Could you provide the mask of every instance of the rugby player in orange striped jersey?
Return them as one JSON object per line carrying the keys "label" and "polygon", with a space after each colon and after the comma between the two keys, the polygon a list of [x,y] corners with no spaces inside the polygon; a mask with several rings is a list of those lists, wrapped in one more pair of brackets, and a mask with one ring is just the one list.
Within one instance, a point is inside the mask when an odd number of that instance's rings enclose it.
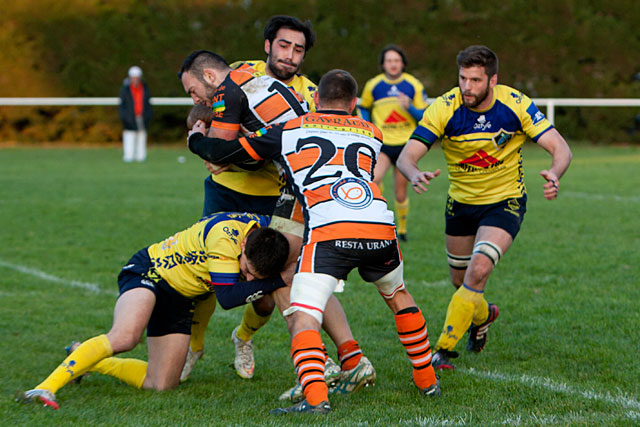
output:
{"label": "rugby player in orange striped jersey", "polygon": [[[318,91],[314,96],[319,111],[268,128],[258,134],[229,141],[205,137],[201,127],[195,126],[187,142],[191,151],[214,163],[274,159],[284,169],[295,194],[304,211],[305,227],[302,253],[293,279],[290,308],[285,311],[291,336],[291,355],[306,399],[290,407],[276,409],[271,413],[329,413],[328,389],[323,379],[322,339],[319,330],[325,316],[325,307],[339,280],[344,278],[356,267],[364,280],[373,283],[393,313],[398,336],[411,362],[414,383],[427,397],[440,395],[440,388],[431,363],[431,349],[424,317],[404,284],[402,258],[396,237],[393,216],[373,179],[373,169],[382,144],[382,134],[374,125],[351,115],[356,103],[357,83],[347,71],[333,69],[321,79]],[[298,155],[305,150],[316,152],[315,159]]]}
{"label": "rugby player in orange striped jersey", "polygon": [[[244,132],[256,130],[256,123],[269,124],[274,121],[286,120],[287,110],[280,114],[287,106],[283,99],[291,100],[282,86],[274,86],[272,77],[281,80],[295,90],[295,95],[302,95],[308,103],[317,86],[298,73],[305,53],[313,44],[315,36],[308,21],[304,24],[295,18],[286,16],[274,16],[269,21],[265,30],[265,52],[269,55],[266,63],[249,62],[232,71],[227,66],[203,61],[199,56],[210,57],[214,54],[203,52],[190,55],[179,75],[186,91],[195,102],[210,105],[218,117],[213,119],[210,134],[226,138],[237,135],[238,129]],[[375,379],[375,370],[362,352],[349,327],[343,310],[336,297],[331,297],[327,307],[328,316],[323,326],[336,345],[341,365],[339,369],[327,355],[327,383],[338,381],[341,393],[353,391],[364,384],[371,384]],[[205,181],[205,192],[222,192],[225,197],[215,197],[216,205],[212,208],[206,200],[204,214],[214,210],[234,210],[262,213],[267,209],[260,203],[267,197],[245,193],[252,191],[257,194],[273,194],[272,189],[262,188],[256,183],[256,175],[261,172],[227,173],[221,174],[221,169]],[[273,309],[273,302],[268,297],[247,305],[243,319],[232,335],[236,346],[236,370],[242,378],[251,378],[255,372],[251,338],[268,321]],[[286,233],[292,249],[289,265],[289,275],[284,275],[286,282],[290,284],[301,245],[302,218],[300,209],[295,209],[287,203],[278,203],[279,208],[275,211],[271,226]],[[181,379],[185,381],[199,357],[203,354],[205,330],[214,308],[215,299],[197,304],[188,359]],[[263,92],[243,90],[250,85],[255,86],[258,81],[270,82],[268,88],[276,87],[266,94],[273,102],[264,102],[260,97]],[[273,294],[280,310],[289,306],[289,293],[283,290]],[[280,396],[294,400],[302,398],[301,388],[297,385]],[[247,112],[243,102],[238,105],[237,98],[247,99],[247,106],[256,105]],[[343,377],[349,379],[347,384],[339,384]],[[212,90],[216,83],[220,87],[218,91]],[[225,97],[232,90],[231,100]],[[230,201],[238,204],[229,206]],[[243,94],[235,86],[241,87]],[[299,99],[289,104],[293,106]]]}

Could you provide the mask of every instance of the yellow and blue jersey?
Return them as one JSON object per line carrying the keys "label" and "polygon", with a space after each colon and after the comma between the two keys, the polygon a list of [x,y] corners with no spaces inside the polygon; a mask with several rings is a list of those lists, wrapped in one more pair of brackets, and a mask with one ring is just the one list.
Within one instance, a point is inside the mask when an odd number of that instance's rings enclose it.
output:
{"label": "yellow and blue jersey", "polygon": [[415,129],[420,116],[415,117],[398,103],[397,99],[398,93],[403,93],[410,98],[412,107],[421,113],[427,106],[427,97],[424,87],[420,81],[408,73],[404,73],[397,80],[390,80],[382,73],[371,79],[364,86],[359,106],[370,111],[370,120],[382,131],[385,145],[402,145],[406,143]]}
{"label": "yellow and blue jersey", "polygon": [[241,243],[254,226],[267,227],[271,218],[265,216],[243,213],[216,213],[201,220],[189,228],[177,233],[161,242],[151,245],[148,249],[149,256],[157,273],[177,291],[186,297],[191,298],[213,291],[213,285],[234,285],[240,278],[239,258],[241,254]]}
{"label": "yellow and blue jersey", "polygon": [[535,141],[553,126],[531,100],[519,91],[504,85],[496,85],[493,90],[493,102],[489,108],[482,111],[468,108],[463,105],[460,89],[456,87],[438,98],[425,112],[411,138],[421,141],[430,147],[436,140],[440,139],[447,164],[450,184],[449,195],[458,202],[477,205],[495,203],[511,198],[521,197],[526,194],[522,161],[522,147],[528,136]]}
{"label": "yellow and blue jersey", "polygon": [[[316,112],[316,107],[312,96],[317,89],[317,85],[310,80],[305,75],[297,73],[287,85],[301,95],[308,104],[310,112]],[[256,71],[265,72],[266,62],[261,60],[248,60],[246,61],[238,61],[231,64],[231,68],[235,69],[244,63],[247,64]]]}

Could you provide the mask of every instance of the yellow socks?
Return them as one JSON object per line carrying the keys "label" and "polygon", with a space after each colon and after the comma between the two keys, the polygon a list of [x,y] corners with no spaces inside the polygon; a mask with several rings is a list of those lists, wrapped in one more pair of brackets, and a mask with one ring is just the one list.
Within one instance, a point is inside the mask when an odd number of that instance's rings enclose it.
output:
{"label": "yellow socks", "polygon": [[483,323],[488,319],[489,315],[489,305],[484,298],[482,293],[481,295],[482,297],[481,302],[476,305],[476,309],[473,316],[472,323],[475,325],[479,325]]}
{"label": "yellow socks", "polygon": [[254,309],[253,304],[247,304],[243,317],[242,321],[236,333],[237,337],[246,342],[251,340],[253,335],[265,324],[269,321],[271,314],[267,316],[261,316],[256,313]]}
{"label": "yellow socks", "polygon": [[71,354],[40,384],[34,388],[48,390],[55,393],[72,379],[81,375],[86,372],[97,363],[104,359],[113,355],[113,351],[111,345],[106,336],[103,334],[90,339],[84,342]]}
{"label": "yellow socks", "polygon": [[488,305],[483,296],[484,292],[474,290],[463,284],[453,295],[449,304],[443,330],[435,347],[435,350],[443,349],[452,351],[457,343],[468,329],[472,322],[476,323],[478,319],[482,319],[481,323],[487,319],[488,315]]}
{"label": "yellow socks", "polygon": [[142,388],[147,372],[147,362],[138,359],[128,358],[126,359],[113,357],[109,357],[99,362],[89,370],[92,372],[97,372],[105,375],[109,375],[117,378],[130,385],[139,389]]}
{"label": "yellow socks", "polygon": [[190,347],[193,352],[197,352],[203,350],[206,330],[210,319],[216,307],[216,298],[215,293],[211,293],[207,299],[196,301],[191,330]]}
{"label": "yellow socks", "polygon": [[409,199],[408,197],[403,201],[401,202],[397,200],[395,202],[396,219],[397,233],[404,235],[407,233],[407,221],[409,209]]}

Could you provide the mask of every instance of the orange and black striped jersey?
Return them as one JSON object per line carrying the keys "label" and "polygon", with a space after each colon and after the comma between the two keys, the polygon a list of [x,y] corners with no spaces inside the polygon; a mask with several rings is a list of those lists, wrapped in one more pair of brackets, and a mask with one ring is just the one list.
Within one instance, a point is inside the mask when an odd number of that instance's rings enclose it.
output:
{"label": "orange and black striped jersey", "polygon": [[[309,111],[308,104],[294,91],[281,82],[245,64],[230,72],[220,85],[213,96],[212,105],[214,117],[211,123],[212,128],[237,131],[243,135],[248,135],[272,124],[283,122],[302,115]],[[279,195],[282,184],[276,167],[270,161],[257,170],[251,171],[236,169],[232,172],[212,175],[212,179],[217,183],[238,192],[251,195],[274,196]]]}
{"label": "orange and black striped jersey", "polygon": [[[314,83],[303,74],[298,73],[286,84],[300,95],[301,95],[308,104],[310,112],[316,112],[316,107],[313,99],[313,95],[317,90],[317,85]],[[245,64],[248,65],[255,70],[259,72],[264,72],[266,68],[266,62],[262,60],[246,60],[234,62],[229,66],[233,69],[236,69]]]}
{"label": "orange and black striped jersey", "polygon": [[268,127],[264,132],[240,138],[239,142],[254,160],[273,159],[281,165],[296,197],[302,206],[305,222],[304,243],[347,238],[378,239],[395,239],[395,229],[393,216],[373,179],[373,171],[382,143],[382,135],[379,129],[365,120],[337,111],[321,111],[308,114],[281,124]]}

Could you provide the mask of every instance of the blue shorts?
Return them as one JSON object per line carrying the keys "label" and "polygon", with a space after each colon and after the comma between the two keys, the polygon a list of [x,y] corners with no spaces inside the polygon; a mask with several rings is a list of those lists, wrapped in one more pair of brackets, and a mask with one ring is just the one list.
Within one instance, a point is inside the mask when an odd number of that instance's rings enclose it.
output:
{"label": "blue shorts", "polygon": [[203,217],[210,215],[217,212],[244,212],[270,216],[272,215],[280,196],[255,196],[237,192],[213,181],[210,174],[204,181],[204,200]]}
{"label": "blue shorts", "polygon": [[400,154],[402,150],[406,144],[402,145],[393,146],[389,145],[385,145],[383,144],[381,148],[381,153],[384,153],[390,160],[394,167]]}
{"label": "blue shorts", "polygon": [[128,261],[119,274],[118,283],[120,295],[132,289],[139,288],[145,288],[150,290],[156,295],[156,302],[147,326],[147,336],[153,337],[177,333],[190,335],[195,300],[186,297],[178,292],[156,273],[148,254],[147,248],[139,251]]}
{"label": "blue shorts", "polygon": [[445,233],[452,236],[464,236],[475,235],[480,226],[493,226],[506,230],[514,240],[520,229],[526,210],[527,195],[520,198],[511,198],[497,203],[484,205],[471,205],[458,202],[448,196],[445,213],[446,224]]}

